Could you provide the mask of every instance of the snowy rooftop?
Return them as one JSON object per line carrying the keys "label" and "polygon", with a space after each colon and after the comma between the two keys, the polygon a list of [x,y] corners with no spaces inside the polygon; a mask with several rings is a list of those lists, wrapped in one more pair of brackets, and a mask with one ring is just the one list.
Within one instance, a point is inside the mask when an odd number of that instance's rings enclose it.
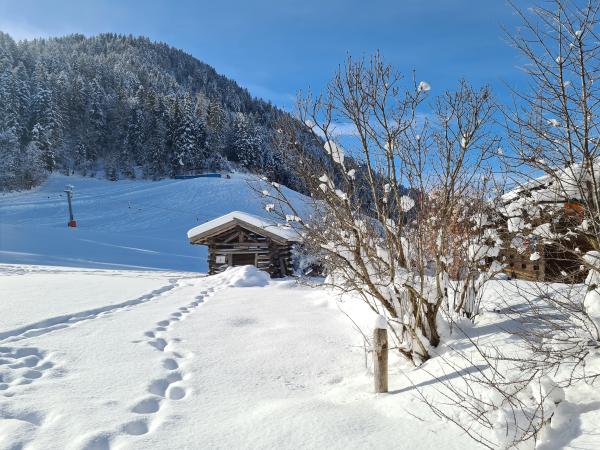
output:
{"label": "snowy rooftop", "polygon": [[[555,170],[553,176],[546,174],[534,179],[530,180],[501,196],[504,202],[511,202],[518,199],[524,193],[530,193],[536,202],[560,202],[581,197],[580,187],[586,184],[582,182],[590,177],[590,170],[584,170],[580,164],[574,164],[563,168],[559,168]],[[594,162],[594,172],[599,174],[600,163],[600,159]]]}
{"label": "snowy rooftop", "polygon": [[227,214],[190,229],[187,233],[188,238],[196,242],[202,239],[227,229],[229,225],[238,224],[263,233],[282,240],[289,241],[299,241],[299,236],[296,230],[289,226],[276,223],[255,215],[238,211],[233,211]]}

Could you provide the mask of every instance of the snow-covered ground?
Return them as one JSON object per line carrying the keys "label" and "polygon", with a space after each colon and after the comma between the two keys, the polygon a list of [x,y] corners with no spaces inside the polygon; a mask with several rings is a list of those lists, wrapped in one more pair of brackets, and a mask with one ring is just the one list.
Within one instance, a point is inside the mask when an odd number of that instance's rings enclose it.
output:
{"label": "snow-covered ground", "polygon": [[[273,280],[251,267],[240,267],[214,277],[205,277],[205,249],[187,244],[186,230],[235,209],[265,215],[260,201],[247,186],[248,178],[116,182],[55,175],[35,191],[0,196],[0,450],[7,449],[295,449],[299,448],[366,449],[481,449],[455,426],[436,417],[420,399],[421,394],[442,400],[439,380],[460,382],[465,354],[475,362],[467,371],[480,368],[471,342],[510,349],[515,340],[507,331],[516,324],[494,311],[507,303],[519,306],[510,281],[492,282],[475,325],[462,324],[467,335],[445,333],[443,344],[434,352],[436,356],[417,369],[402,364],[393,352],[390,363],[390,394],[373,395],[371,367],[365,363],[363,340],[346,313],[367,331],[373,326],[375,315],[356,299],[335,296],[330,290],[300,286],[292,280]],[[552,439],[539,449],[600,449],[600,393],[597,388],[581,386],[567,390],[560,420],[547,431]],[[76,185],[75,213],[80,227],[67,230],[66,200],[61,191],[67,183]]]}
{"label": "snow-covered ground", "polygon": [[399,377],[391,387],[398,392],[379,397],[372,395],[372,381],[364,367],[360,338],[326,291],[298,286],[294,281],[271,281],[251,267],[236,268],[233,272],[208,278],[187,273],[126,272],[13,265],[1,266],[2,299],[10,298],[10,308],[2,304],[0,331],[0,449],[78,449],[137,448],[141,449],[252,448],[387,448],[426,449],[441,446],[452,449],[478,448],[457,430],[434,418]]}

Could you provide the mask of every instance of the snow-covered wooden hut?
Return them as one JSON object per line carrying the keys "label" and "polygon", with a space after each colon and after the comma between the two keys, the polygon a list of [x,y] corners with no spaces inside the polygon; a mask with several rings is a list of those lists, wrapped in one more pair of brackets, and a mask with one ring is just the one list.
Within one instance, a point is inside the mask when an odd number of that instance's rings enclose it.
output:
{"label": "snow-covered wooden hut", "polygon": [[298,234],[294,229],[286,225],[282,225],[248,213],[234,211],[225,215],[190,229],[187,234],[190,244],[208,245],[208,262],[209,274],[219,273],[231,266],[252,265],[269,273],[273,277],[282,277],[292,274],[292,268],[291,253],[293,245],[298,242]]}

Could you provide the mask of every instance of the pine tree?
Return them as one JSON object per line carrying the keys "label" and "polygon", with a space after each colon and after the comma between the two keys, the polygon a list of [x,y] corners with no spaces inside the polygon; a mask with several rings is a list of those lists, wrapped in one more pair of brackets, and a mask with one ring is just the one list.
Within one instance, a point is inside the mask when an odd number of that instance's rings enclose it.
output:
{"label": "pine tree", "polygon": [[106,112],[104,108],[104,100],[106,96],[97,79],[94,79],[89,88],[88,110],[87,123],[87,168],[94,174],[95,168],[95,164],[99,157],[105,153],[107,139],[106,128]]}
{"label": "pine tree", "polygon": [[13,78],[14,82],[13,86],[14,90],[13,94],[16,104],[15,109],[19,117],[19,121],[20,125],[23,125],[19,131],[22,140],[25,136],[26,132],[26,124],[30,123],[31,103],[30,81],[25,66],[21,60],[13,71]]}
{"label": "pine tree", "polygon": [[37,146],[36,142],[32,141],[19,153],[19,168],[18,173],[19,181],[18,185],[30,189],[39,184],[46,177],[47,173],[44,167],[44,163],[41,150]]}
{"label": "pine tree", "polygon": [[19,112],[19,107],[18,100],[15,94],[16,93],[13,73],[9,70],[0,74],[0,130],[11,130],[19,137],[23,134],[24,124],[21,123]]}
{"label": "pine tree", "polygon": [[249,169],[260,169],[262,166],[262,141],[258,129],[251,118],[239,112],[234,119],[233,129],[233,133],[230,151],[231,151],[230,158],[234,161],[240,162],[245,167]]}
{"label": "pine tree", "polygon": [[40,150],[34,142],[29,143],[25,148],[21,148],[16,133],[12,128],[8,130],[0,131],[0,154],[3,156],[0,159],[0,187],[7,190],[24,188],[29,189],[36,185],[45,178],[46,172],[44,169]]}
{"label": "pine tree", "polygon": [[144,142],[143,129],[143,114],[140,109],[136,108],[130,111],[122,147],[118,157],[117,164],[124,176],[128,178],[135,178],[135,171],[133,167],[137,161],[138,165],[143,159]]}
{"label": "pine tree", "polygon": [[158,179],[163,176],[167,175],[167,133],[166,112],[164,106],[160,100],[155,97],[153,93],[149,93],[146,102],[146,107],[148,108],[147,115],[144,122],[144,143],[147,155],[145,164],[144,164],[146,175],[154,179]]}
{"label": "pine tree", "polygon": [[9,190],[20,187],[18,184],[17,175],[19,167],[19,153],[20,149],[17,136],[13,129],[0,129],[0,155],[3,155],[0,159],[0,186],[2,189]]}
{"label": "pine tree", "polygon": [[50,172],[54,170],[56,166],[56,156],[53,145],[50,140],[48,131],[40,123],[36,123],[33,128],[31,142],[40,153],[40,157],[46,170],[50,171]]}
{"label": "pine tree", "polygon": [[226,125],[226,115],[220,103],[216,99],[211,99],[208,106],[206,124],[206,137],[205,146],[206,150],[209,155],[221,154],[225,154],[225,148],[227,132]]}
{"label": "pine tree", "polygon": [[176,125],[176,134],[173,144],[175,157],[179,165],[183,169],[197,169],[202,166],[204,158],[203,146],[201,145],[203,134],[190,97],[186,96],[183,100],[178,118],[179,122]]}

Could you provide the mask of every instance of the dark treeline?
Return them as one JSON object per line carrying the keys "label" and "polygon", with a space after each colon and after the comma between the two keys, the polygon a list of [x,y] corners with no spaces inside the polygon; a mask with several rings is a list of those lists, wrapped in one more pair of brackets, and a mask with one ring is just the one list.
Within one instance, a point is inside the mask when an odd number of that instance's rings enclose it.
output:
{"label": "dark treeline", "polygon": [[54,170],[91,176],[101,175],[111,179],[142,177],[156,179],[194,171],[226,169],[233,163],[294,188],[300,187],[273,142],[278,123],[285,113],[266,102],[252,98],[250,94],[234,82],[216,73],[214,69],[181,51],[145,38],[107,34],[88,38],[83,35],[15,42],[8,34],[0,33],[0,189],[21,189],[35,186]]}

